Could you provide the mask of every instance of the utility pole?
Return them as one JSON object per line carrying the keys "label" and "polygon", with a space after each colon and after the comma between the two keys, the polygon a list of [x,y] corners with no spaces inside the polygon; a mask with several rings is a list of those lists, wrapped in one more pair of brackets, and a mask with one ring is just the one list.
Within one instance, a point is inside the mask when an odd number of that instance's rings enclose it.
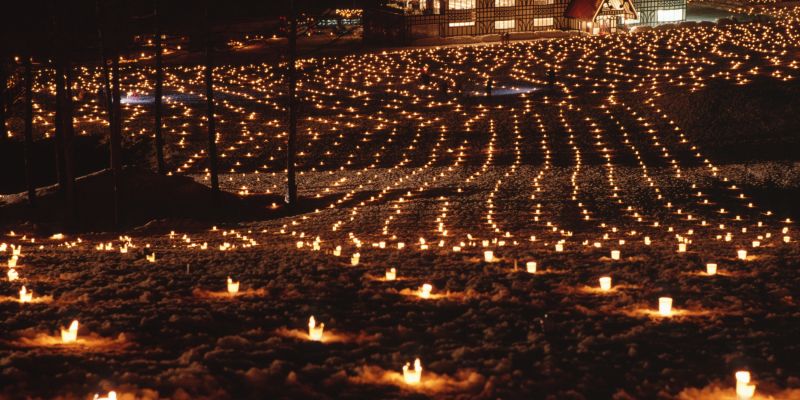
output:
{"label": "utility pole", "polygon": [[158,0],[154,0],[154,7],[155,33],[155,58],[156,68],[154,109],[155,129],[155,138],[157,165],[158,174],[164,175],[166,172],[163,149],[164,143],[162,132],[162,108],[163,86],[162,40],[161,35],[160,22],[158,13],[159,5]]}
{"label": "utility pole", "polygon": [[290,29],[288,41],[289,47],[288,73],[289,93],[289,130],[287,148],[287,188],[285,200],[286,204],[290,207],[296,206],[297,202],[297,189],[295,171],[297,124],[297,109],[296,90],[297,84],[296,69],[297,47],[297,18],[295,6],[295,0],[290,0]]}

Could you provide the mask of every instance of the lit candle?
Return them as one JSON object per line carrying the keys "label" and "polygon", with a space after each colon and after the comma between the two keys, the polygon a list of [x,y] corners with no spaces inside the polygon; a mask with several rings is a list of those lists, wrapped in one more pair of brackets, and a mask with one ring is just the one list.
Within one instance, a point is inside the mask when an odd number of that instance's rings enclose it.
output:
{"label": "lit candle", "polygon": [[752,242],[752,247],[754,247],[755,248],[760,246],[760,241],[755,240],[753,241]]}
{"label": "lit candle", "polygon": [[117,400],[117,396],[116,392],[112,391],[110,391],[106,397],[100,397],[100,395],[99,394],[95,394],[93,398],[93,400]]}
{"label": "lit candle", "polygon": [[494,257],[493,251],[489,250],[485,251],[484,252],[484,258],[486,262],[494,262],[495,258]]}
{"label": "lit candle", "polygon": [[17,265],[18,260],[18,256],[15,255],[8,259],[7,264],[8,268],[15,268]]}
{"label": "lit candle", "polygon": [[738,250],[737,253],[738,258],[742,260],[746,260],[747,256],[747,250]]}
{"label": "lit candle", "polygon": [[663,316],[671,316],[672,312],[672,298],[668,297],[660,297],[659,300],[659,314]]}
{"label": "lit candle", "polygon": [[707,263],[706,267],[706,271],[707,275],[715,275],[717,272],[717,264],[715,263]]}
{"label": "lit candle", "polygon": [[229,276],[227,279],[227,290],[229,294],[233,296],[237,294],[239,292],[239,288],[240,282],[234,282]]}
{"label": "lit candle", "polygon": [[157,254],[153,253],[150,255],[146,255],[146,257],[147,261],[151,263],[155,263],[156,261],[156,255]]}
{"label": "lit candle", "polygon": [[678,246],[678,252],[686,252],[687,248],[687,247],[686,243],[679,243]]}
{"label": "lit candle", "polygon": [[392,269],[387,270],[385,274],[386,280],[388,281],[392,281],[396,280],[396,269],[394,268],[390,268]]}
{"label": "lit candle", "polygon": [[33,292],[28,292],[25,286],[22,286],[22,287],[19,292],[19,300],[22,304],[23,303],[31,302],[33,297]]}
{"label": "lit candle", "polygon": [[360,253],[354,253],[351,258],[351,264],[352,266],[356,266],[359,264],[360,258]]}
{"label": "lit candle", "polygon": [[620,251],[618,250],[612,250],[611,253],[611,258],[614,260],[619,260],[620,258]]}
{"label": "lit candle", "polygon": [[341,246],[336,246],[336,247],[333,252],[333,255],[337,257],[339,257],[341,254],[341,250],[342,250]]}
{"label": "lit candle", "polygon": [[415,385],[421,383],[421,375],[422,371],[421,362],[419,358],[417,358],[414,363],[414,368],[412,371],[410,368],[410,363],[406,363],[403,367],[403,376],[406,383],[411,385]]}
{"label": "lit candle", "polygon": [[76,342],[77,338],[78,330],[78,325],[79,325],[77,320],[73,320],[68,329],[61,329],[61,333],[62,343],[67,344]]}
{"label": "lit candle", "polygon": [[526,269],[528,273],[535,274],[537,270],[537,263],[533,261],[528,261],[526,264]]}
{"label": "lit candle", "polygon": [[738,371],[734,374],[737,382],[736,389],[737,400],[747,400],[751,399],[754,395],[756,386],[750,384],[751,376],[749,371]]}
{"label": "lit candle", "polygon": [[562,243],[557,243],[555,246],[555,251],[558,252],[563,252],[564,247]]}
{"label": "lit candle", "polygon": [[315,341],[321,341],[323,334],[324,327],[324,323],[320,323],[318,327],[316,324],[315,317],[311,316],[308,323],[309,329],[309,336],[310,340]]}
{"label": "lit candle", "polygon": [[611,288],[611,284],[612,282],[611,277],[605,276],[600,278],[599,277],[600,289],[603,291],[609,291]]}
{"label": "lit candle", "polygon": [[12,282],[18,279],[19,278],[19,274],[18,273],[15,269],[11,268],[13,269],[9,269],[7,273],[8,280]]}
{"label": "lit candle", "polygon": [[431,284],[423,284],[419,290],[418,294],[420,298],[427,299],[430,297],[431,292],[433,288]]}

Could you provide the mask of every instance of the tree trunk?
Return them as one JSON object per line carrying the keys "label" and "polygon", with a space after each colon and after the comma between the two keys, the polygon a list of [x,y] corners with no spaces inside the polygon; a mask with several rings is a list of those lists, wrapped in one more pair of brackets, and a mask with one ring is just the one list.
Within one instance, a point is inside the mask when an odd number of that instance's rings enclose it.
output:
{"label": "tree trunk", "polygon": [[33,161],[32,163],[33,132],[32,81],[33,76],[32,71],[31,59],[28,55],[25,59],[25,69],[24,73],[25,89],[25,121],[24,144],[25,173],[29,205],[33,208],[36,204],[36,194],[35,190],[36,186],[33,180]]}
{"label": "tree trunk", "polygon": [[112,171],[113,187],[113,215],[114,227],[119,230],[122,226],[121,201],[122,156],[121,151],[121,102],[120,87],[119,50],[116,49],[113,57],[112,86],[112,108],[111,117],[112,121],[110,133],[110,162]]}
{"label": "tree trunk", "polygon": [[208,135],[208,147],[210,168],[211,180],[211,186],[215,199],[218,197],[219,191],[217,156],[214,110],[213,85],[213,47],[211,35],[210,8],[208,0],[206,3],[206,59],[205,74],[207,103]]}
{"label": "tree trunk", "polygon": [[164,143],[162,132],[162,107],[163,85],[162,42],[160,27],[160,23],[158,15],[158,0],[155,0],[154,8],[155,24],[155,60],[156,66],[154,110],[155,126],[155,138],[157,165],[158,173],[164,175],[166,172],[163,149]]}
{"label": "tree trunk", "polygon": [[105,19],[101,0],[96,0],[96,13],[98,29],[98,36],[100,56],[102,66],[103,80],[103,98],[106,108],[109,127],[113,124],[113,117],[110,81],[110,70],[106,56],[105,49],[105,42],[103,32],[103,22]]}
{"label": "tree trunk", "polygon": [[297,189],[295,171],[296,147],[297,125],[297,112],[296,89],[297,85],[296,70],[296,61],[297,19],[294,0],[291,0],[290,30],[289,39],[288,81],[289,85],[289,131],[287,143],[287,189],[285,197],[285,201],[289,207],[295,206],[297,202]]}

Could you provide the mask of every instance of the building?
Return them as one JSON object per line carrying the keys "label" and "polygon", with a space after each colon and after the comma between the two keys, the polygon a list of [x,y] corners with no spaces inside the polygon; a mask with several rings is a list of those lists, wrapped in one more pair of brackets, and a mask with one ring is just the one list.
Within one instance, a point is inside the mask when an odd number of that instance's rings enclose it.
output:
{"label": "building", "polygon": [[683,21],[685,17],[686,0],[379,0],[379,3],[365,9],[364,32],[367,39],[402,42],[431,37],[476,36],[480,35],[557,30],[572,30],[595,34],[612,33],[629,26],[644,25]]}

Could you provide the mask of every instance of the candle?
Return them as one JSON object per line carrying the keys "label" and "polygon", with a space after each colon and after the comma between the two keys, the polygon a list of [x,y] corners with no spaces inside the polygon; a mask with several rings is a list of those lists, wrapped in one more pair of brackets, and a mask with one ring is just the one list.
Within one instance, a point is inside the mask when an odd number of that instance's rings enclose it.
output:
{"label": "candle", "polygon": [[537,270],[537,263],[533,261],[530,261],[526,263],[526,269],[528,273],[535,274]]}
{"label": "candle", "polygon": [[315,341],[321,341],[323,334],[324,327],[324,323],[320,323],[317,327],[314,316],[310,316],[308,325],[309,327],[309,336],[310,340]]}
{"label": "candle", "polygon": [[112,391],[110,391],[106,397],[100,397],[100,395],[99,394],[95,394],[93,398],[93,400],[117,400],[117,396],[116,392]]}
{"label": "candle", "polygon": [[431,292],[433,288],[431,284],[423,284],[419,290],[418,294],[420,298],[427,299],[430,297]]}
{"label": "candle", "polygon": [[147,261],[151,263],[155,263],[156,261],[156,255],[157,254],[153,253],[150,255],[146,255],[146,257]]}
{"label": "candle", "polygon": [[564,247],[562,243],[557,243],[555,246],[555,251],[558,252],[563,252]]}
{"label": "candle", "polygon": [[237,294],[239,292],[239,288],[240,282],[234,282],[229,276],[227,279],[227,290],[229,294],[233,296]]}
{"label": "candle", "polygon": [[715,275],[717,272],[717,264],[715,263],[707,263],[706,267],[706,271],[707,275]]}
{"label": "candle", "polygon": [[387,270],[385,274],[386,280],[388,281],[392,281],[396,280],[396,269],[394,268],[390,268],[392,269]]}
{"label": "candle", "polygon": [[73,320],[68,329],[61,329],[61,333],[62,343],[67,344],[76,342],[77,338],[78,329],[78,325],[79,325],[77,320]]}
{"label": "candle", "polygon": [[22,286],[22,287],[19,292],[19,300],[22,304],[23,303],[31,302],[33,297],[33,292],[28,292],[25,286]]}
{"label": "candle", "polygon": [[341,246],[339,246],[337,245],[333,252],[333,255],[337,257],[339,257],[341,254],[341,250],[342,250]]}
{"label": "candle", "polygon": [[608,291],[611,289],[611,285],[612,281],[611,282],[611,277],[605,276],[600,278],[599,277],[600,289],[603,291]]}
{"label": "candle", "polygon": [[611,258],[614,260],[619,260],[620,258],[620,251],[618,250],[612,250],[611,253]]}
{"label": "candle", "polygon": [[18,279],[19,277],[18,273],[15,269],[11,268],[13,269],[9,269],[7,273],[8,280],[12,282]]}
{"label": "candle", "polygon": [[356,266],[359,264],[360,258],[360,253],[354,253],[351,258],[351,264],[352,266]]}
{"label": "candle", "polygon": [[648,246],[651,244],[651,240],[649,236],[646,236],[644,239],[644,244]]}
{"label": "candle", "polygon": [[678,246],[678,252],[686,252],[687,248],[687,247],[686,243],[679,243]]}
{"label": "candle", "polygon": [[672,298],[668,297],[660,297],[659,300],[659,314],[663,316],[671,316],[672,312]]}
{"label": "candle", "polygon": [[484,252],[484,258],[486,262],[494,262],[495,258],[494,257],[493,251],[489,250],[485,251]]}
{"label": "candle", "polygon": [[751,376],[749,371],[738,371],[734,374],[737,382],[736,386],[736,390],[737,400],[747,400],[751,399],[754,395],[756,386],[750,384]]}
{"label": "candle", "polygon": [[8,268],[15,268],[17,265],[18,260],[18,256],[15,255],[8,259],[7,264]]}
{"label": "candle", "polygon": [[760,246],[760,241],[755,240],[753,241],[752,242],[752,247],[755,248]]}
{"label": "candle", "polygon": [[419,358],[417,358],[414,363],[414,368],[412,371],[410,368],[410,363],[406,363],[403,367],[403,376],[406,383],[411,385],[415,385],[421,383],[421,375],[422,371],[421,362]]}
{"label": "candle", "polygon": [[746,260],[747,256],[747,250],[738,250],[737,253],[738,258],[742,260]]}

